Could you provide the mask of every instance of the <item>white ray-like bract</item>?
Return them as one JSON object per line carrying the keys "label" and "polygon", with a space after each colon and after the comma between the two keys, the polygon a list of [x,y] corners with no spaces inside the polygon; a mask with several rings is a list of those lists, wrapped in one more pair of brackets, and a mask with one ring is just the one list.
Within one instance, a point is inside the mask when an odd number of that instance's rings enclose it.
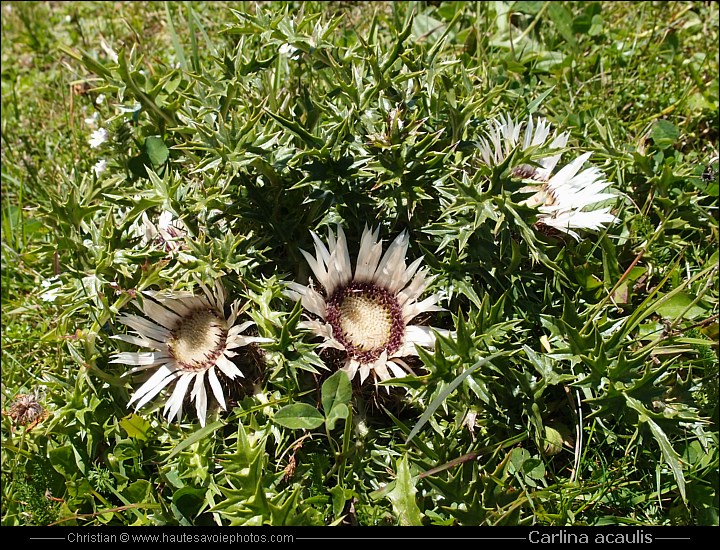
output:
{"label": "white ray-like bract", "polygon": [[575,229],[595,231],[601,230],[604,226],[618,222],[618,218],[613,215],[609,206],[592,210],[588,208],[615,198],[616,194],[606,191],[610,184],[599,169],[593,166],[579,171],[592,153],[585,153],[566,165],[545,182],[540,182],[524,189],[536,193],[524,202],[538,209],[537,222],[570,235],[578,241],[580,237]]}
{"label": "white ray-like bract", "polygon": [[[535,121],[530,115],[521,141],[521,135],[524,123],[513,120],[509,114],[499,116],[490,121],[485,137],[480,139],[478,144],[482,161],[489,166],[497,166],[503,163],[516,147],[520,147],[523,152],[531,148],[541,148],[545,147],[550,150],[562,149],[566,146],[569,134],[565,133],[555,135],[551,133],[551,126],[547,120],[541,117]],[[551,174],[560,158],[560,154],[554,154],[537,160],[537,166],[521,165],[513,168],[516,172],[532,174],[533,179],[544,180]]]}

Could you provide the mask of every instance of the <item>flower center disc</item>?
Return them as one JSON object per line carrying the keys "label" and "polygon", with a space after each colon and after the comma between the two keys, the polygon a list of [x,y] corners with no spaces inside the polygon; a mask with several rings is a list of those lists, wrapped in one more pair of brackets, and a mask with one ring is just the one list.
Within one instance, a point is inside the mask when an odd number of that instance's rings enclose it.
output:
{"label": "flower center disc", "polygon": [[224,348],[227,334],[224,325],[224,321],[210,309],[196,309],[184,318],[173,331],[173,336],[168,343],[169,351],[182,369],[190,371],[202,371],[213,364]]}
{"label": "flower center disc", "polygon": [[401,310],[395,297],[385,289],[369,284],[354,282],[344,288],[339,290],[328,300],[327,319],[333,328],[334,337],[343,345],[348,352],[361,362],[375,361],[386,349],[389,354],[397,350],[400,346],[404,332],[404,326]]}
{"label": "flower center disc", "polygon": [[340,307],[340,325],[347,338],[361,351],[367,351],[385,346],[391,333],[392,319],[390,311],[371,297],[362,294],[356,295],[351,294],[345,297]]}

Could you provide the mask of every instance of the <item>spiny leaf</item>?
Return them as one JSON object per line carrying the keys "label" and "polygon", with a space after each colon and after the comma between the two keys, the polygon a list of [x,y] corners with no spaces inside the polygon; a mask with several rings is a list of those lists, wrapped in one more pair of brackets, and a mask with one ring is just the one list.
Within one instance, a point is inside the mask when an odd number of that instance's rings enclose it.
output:
{"label": "spiny leaf", "polygon": [[324,141],[313,135],[307,130],[294,121],[285,118],[266,109],[265,112],[269,115],[284,127],[297,135],[308,145],[312,147],[319,148],[324,145]]}
{"label": "spiny leaf", "polygon": [[395,482],[394,488],[387,494],[387,498],[392,502],[393,509],[399,520],[401,525],[416,526],[422,525],[422,514],[416,502],[415,497],[417,490],[408,464],[407,455],[397,461],[397,476]]}
{"label": "spiny leaf", "polygon": [[509,354],[511,352],[498,352],[486,358],[481,359],[462,373],[443,389],[428,407],[419,420],[406,439],[406,443],[409,443],[430,418],[435,411],[445,400],[462,382],[465,378],[482,366],[488,363],[495,358]]}
{"label": "spiny leaf", "polygon": [[222,421],[218,420],[208,425],[193,433],[187,438],[174,447],[166,459],[167,462],[173,457],[188,447],[199,441],[220,428],[226,424]]}

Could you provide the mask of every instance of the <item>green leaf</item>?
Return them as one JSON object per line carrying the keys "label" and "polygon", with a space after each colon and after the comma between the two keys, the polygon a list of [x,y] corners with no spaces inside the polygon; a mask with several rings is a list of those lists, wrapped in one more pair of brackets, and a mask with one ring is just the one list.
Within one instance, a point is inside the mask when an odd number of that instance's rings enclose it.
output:
{"label": "green leaf", "polygon": [[510,459],[508,465],[508,472],[512,474],[516,474],[522,477],[523,482],[532,487],[537,487],[539,482],[543,481],[545,474],[545,468],[543,462],[537,457],[533,457],[525,448],[515,448],[510,453]]}
{"label": "green leaf", "polygon": [[127,488],[122,491],[122,494],[127,498],[130,503],[143,503],[154,500],[150,497],[152,489],[152,485],[147,480],[141,479],[130,484]]}
{"label": "green leaf", "polygon": [[346,404],[350,401],[352,393],[352,388],[350,380],[346,372],[339,370],[325,381],[322,385],[322,406],[327,416],[337,404]]}
{"label": "green leaf", "polygon": [[164,164],[168,160],[169,154],[169,150],[160,136],[149,136],[145,141],[144,147],[148,157],[154,168],[156,168]]}
{"label": "green leaf", "polygon": [[121,427],[127,432],[128,437],[135,439],[139,439],[144,441],[148,441],[148,433],[151,426],[149,422],[148,422],[138,415],[133,413],[123,418],[119,423]]}
{"label": "green leaf", "polygon": [[684,502],[687,502],[684,477],[679,456],[670,443],[666,435],[659,425],[654,422],[650,417],[643,418],[648,424],[655,438],[660,446],[664,460],[670,468],[677,482],[678,488]]}
{"label": "green leaf", "polygon": [[545,468],[543,462],[539,459],[534,457],[525,461],[522,466],[522,470],[526,478],[534,480],[539,481],[543,480],[545,473]]}
{"label": "green leaf", "polygon": [[595,17],[599,17],[601,10],[600,3],[594,2],[589,4],[586,3],[584,11],[575,18],[573,22],[573,32],[580,34],[592,34],[591,31]]}
{"label": "green leaf", "polygon": [[212,433],[213,433],[218,429],[225,425],[223,421],[218,420],[193,433],[187,438],[174,447],[167,457],[166,461],[168,461],[183,450]]}
{"label": "green leaf", "polygon": [[[543,454],[549,456],[553,456],[558,454],[562,451],[563,439],[562,433],[554,427],[546,425],[544,426],[545,432],[545,437],[543,441],[544,445],[542,449]],[[566,427],[564,431],[567,431]]]}
{"label": "green leaf", "polygon": [[414,18],[413,24],[413,34],[418,37],[429,38],[433,43],[440,34],[438,30],[444,27],[444,23],[426,14],[420,14]]}
{"label": "green leaf", "polygon": [[148,481],[144,480],[139,480],[126,487],[121,493],[114,487],[110,486],[109,489],[125,506],[128,506],[129,511],[136,516],[138,520],[134,525],[140,525],[147,519],[140,508],[153,509],[161,508],[161,505],[144,501],[144,497],[148,495],[151,487]]}
{"label": "green leaf", "polygon": [[333,515],[337,518],[341,515],[345,507],[345,503],[351,498],[353,497],[353,492],[338,485],[337,485],[328,490],[332,498]]}
{"label": "green leaf", "polygon": [[410,526],[418,526],[422,525],[422,514],[416,502],[415,497],[417,489],[411,475],[407,458],[407,454],[397,461],[397,476],[392,490],[387,494],[387,498],[391,501],[394,511],[399,520],[401,525]]}
{"label": "green leaf", "polygon": [[175,49],[175,54],[181,69],[184,71],[188,71],[188,65],[184,54],[184,50],[182,45],[175,30],[175,26],[173,21],[169,3],[165,1],[165,11],[172,42]]}
{"label": "green leaf", "polygon": [[693,319],[705,313],[705,309],[696,304],[689,307],[693,301],[693,299],[688,292],[680,292],[666,301],[656,310],[659,314],[668,319],[674,319],[682,315],[688,319]]}
{"label": "green leaf", "polygon": [[548,385],[555,385],[560,384],[575,378],[575,376],[571,374],[560,374],[555,372],[554,367],[554,363],[551,358],[537,353],[528,346],[523,344],[523,348],[528,358],[535,368],[541,375]]}
{"label": "green leaf", "polygon": [[73,479],[79,470],[72,447],[70,445],[58,448],[49,451],[48,455],[51,464],[55,470],[68,480]]}
{"label": "green leaf", "polygon": [[571,45],[575,45],[576,41],[573,32],[573,19],[569,10],[560,2],[556,3],[554,2],[550,4],[548,11],[548,15],[555,25],[556,29],[565,40]]}
{"label": "green leaf", "polygon": [[147,153],[143,152],[141,154],[134,156],[128,160],[128,167],[134,176],[138,178],[147,178],[148,176],[146,165],[151,162],[148,157]]}
{"label": "green leaf", "polygon": [[186,518],[191,519],[195,518],[201,511],[205,502],[206,489],[187,486],[173,492],[172,501],[178,509]]}
{"label": "green leaf", "polygon": [[615,246],[611,240],[606,237],[602,237],[600,240],[600,244],[602,248],[603,258],[603,267],[606,287],[610,288],[621,278],[621,274],[619,268]]}
{"label": "green leaf", "polygon": [[671,123],[665,120],[657,120],[651,131],[651,136],[656,146],[660,149],[666,149],[672,146],[676,142],[680,135],[680,130]]}
{"label": "green leaf", "polygon": [[512,449],[510,453],[510,460],[508,465],[510,473],[522,472],[522,466],[524,462],[530,459],[530,453],[525,449],[521,447],[517,447],[519,448]]}
{"label": "green leaf", "polygon": [[[527,110],[529,114],[533,113],[537,110],[539,106],[543,104],[544,100],[554,91],[555,86],[553,85],[547,90],[541,94],[535,99],[528,104]],[[524,65],[523,68],[524,71]]]}
{"label": "green leaf", "polygon": [[603,19],[601,15],[597,14],[592,17],[590,29],[589,29],[587,34],[590,36],[600,36],[603,32],[603,28],[604,24]]}
{"label": "green leaf", "polygon": [[686,497],[685,482],[681,464],[678,453],[674,450],[662,428],[651,418],[642,402],[625,393],[623,395],[629,407],[637,412],[640,422],[646,422],[659,445],[664,459],[672,471],[677,483],[679,491],[684,501],[687,502]]}
{"label": "green leaf", "polygon": [[521,0],[514,3],[512,7],[514,11],[525,14],[530,15],[537,15],[540,11],[544,3],[541,1]]}
{"label": "green leaf", "polygon": [[336,403],[329,412],[326,417],[326,421],[328,429],[330,430],[334,429],[336,420],[345,419],[349,416],[349,410],[348,406],[344,403]]}
{"label": "green leaf", "polygon": [[296,403],[284,407],[277,412],[273,418],[276,423],[282,426],[292,429],[313,429],[322,425],[325,420],[322,414],[315,408],[307,404],[301,403]]}
{"label": "green leaf", "polygon": [[717,179],[716,180],[708,184],[708,185],[705,190],[705,193],[710,196],[714,197],[718,197],[720,190]]}

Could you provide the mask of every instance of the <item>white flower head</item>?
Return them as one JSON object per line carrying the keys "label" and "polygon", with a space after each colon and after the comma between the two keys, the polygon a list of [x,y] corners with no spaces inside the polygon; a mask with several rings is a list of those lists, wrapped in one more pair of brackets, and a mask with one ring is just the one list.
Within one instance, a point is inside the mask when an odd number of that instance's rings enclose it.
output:
{"label": "white flower head", "polygon": [[98,111],[94,111],[92,115],[90,117],[86,117],[84,120],[85,124],[89,126],[91,128],[95,128],[97,125],[98,120],[99,116],[99,112]]}
{"label": "white flower head", "polygon": [[230,359],[237,354],[233,349],[256,342],[270,342],[268,338],[246,336],[241,333],[254,323],[249,321],[236,325],[241,305],[236,300],[231,304],[229,317],[225,315],[225,291],[221,282],[217,281],[213,290],[202,284],[203,295],[197,296],[187,292],[171,293],[146,292],[141,304],[135,301],[135,306],[145,315],[123,314],[117,320],[133,329],[134,334],[114,335],[115,338],[153,351],[123,352],[116,353],[110,362],[134,366],[129,373],[152,369],[156,370],[133,395],[128,404],[135,403],[136,411],[149,402],[165,388],[174,383],[174,388],[164,407],[168,420],[181,418],[184,399],[191,383],[190,399],[195,401],[197,415],[201,425],[205,426],[208,401],[207,382],[218,404],[226,411],[226,405],[222,387],[217,375],[217,370],[231,380],[244,375]]}
{"label": "white flower head", "polygon": [[[592,167],[577,173],[591,154],[586,153],[552,175],[561,157],[560,152],[537,159],[534,166],[523,164],[510,167],[512,176],[529,182],[518,191],[535,193],[523,203],[539,210],[537,224],[566,233],[579,240],[576,229],[597,230],[604,226],[619,221],[610,212],[610,206],[588,212],[587,208],[615,197],[614,193],[603,192],[610,184],[599,169]],[[516,148],[525,151],[532,148],[539,148],[544,151],[562,150],[567,144],[569,133],[554,134],[546,119],[529,117],[522,136],[523,123],[515,121],[508,115],[501,115],[491,121],[485,138],[480,140],[479,147],[482,160],[487,166],[497,166],[503,163]]]}
{"label": "white flower head", "polygon": [[614,193],[604,192],[611,185],[597,167],[592,166],[580,172],[581,168],[592,153],[585,153],[564,167],[548,180],[537,185],[523,188],[527,191],[535,191],[535,194],[523,202],[529,206],[539,208],[538,223],[566,233],[579,241],[579,236],[575,229],[598,230],[608,224],[616,223],[619,219],[610,213],[610,206],[594,210],[586,210],[586,208],[616,197]]}
{"label": "white flower head", "polygon": [[[532,115],[529,116],[524,135],[521,141],[523,122],[517,122],[508,115],[501,115],[490,121],[485,137],[480,139],[478,145],[482,161],[490,167],[501,165],[518,145],[523,152],[533,147],[546,147],[551,150],[565,148],[569,136],[567,132],[557,135],[551,133],[551,127],[547,120],[541,117],[534,121]],[[547,179],[552,172],[560,158],[560,153],[539,159],[537,167],[522,165],[513,168],[514,175],[541,181]]]}
{"label": "white flower head", "polygon": [[446,335],[448,331],[408,323],[420,313],[444,310],[436,305],[440,298],[438,294],[434,294],[421,301],[417,300],[432,280],[427,268],[419,269],[422,257],[407,266],[405,260],[409,239],[407,232],[403,231],[382,256],[382,241],[378,240],[379,228],[374,231],[364,228],[354,274],[352,269],[346,239],[342,228],[338,226],[336,237],[332,230],[328,231],[327,247],[315,233],[311,232],[315,245],[315,257],[305,251],[301,251],[308,262],[317,281],[322,287],[322,294],[314,289],[312,284],[305,286],[291,281],[287,294],[293,299],[300,300],[303,306],[313,317],[299,324],[325,339],[319,346],[344,350],[347,354],[343,369],[352,380],[359,371],[361,384],[371,373],[376,383],[413,372],[401,357],[417,355],[416,345],[432,349],[435,343],[433,330]]}
{"label": "white flower head", "polygon": [[299,49],[295,47],[288,43],[284,43],[279,47],[278,52],[282,56],[291,58],[295,59],[299,58],[300,54],[301,53]]}
{"label": "white flower head", "polygon": [[100,175],[106,171],[107,167],[107,161],[104,159],[100,159],[93,167],[92,169],[96,177],[100,177]]}
{"label": "white flower head", "polygon": [[175,255],[182,249],[185,236],[187,232],[187,228],[181,220],[175,218],[171,212],[164,209],[154,224],[144,211],[140,220],[140,226],[135,228],[134,234],[139,234],[142,245],[152,244],[159,247],[170,255]]}
{"label": "white flower head", "polygon": [[107,130],[103,128],[99,128],[92,133],[88,142],[91,148],[98,148],[109,139],[109,134]]}
{"label": "white flower head", "polygon": [[62,284],[58,275],[56,275],[48,279],[41,280],[41,286],[43,291],[40,295],[40,299],[45,302],[54,302],[57,297],[60,293],[62,289]]}

